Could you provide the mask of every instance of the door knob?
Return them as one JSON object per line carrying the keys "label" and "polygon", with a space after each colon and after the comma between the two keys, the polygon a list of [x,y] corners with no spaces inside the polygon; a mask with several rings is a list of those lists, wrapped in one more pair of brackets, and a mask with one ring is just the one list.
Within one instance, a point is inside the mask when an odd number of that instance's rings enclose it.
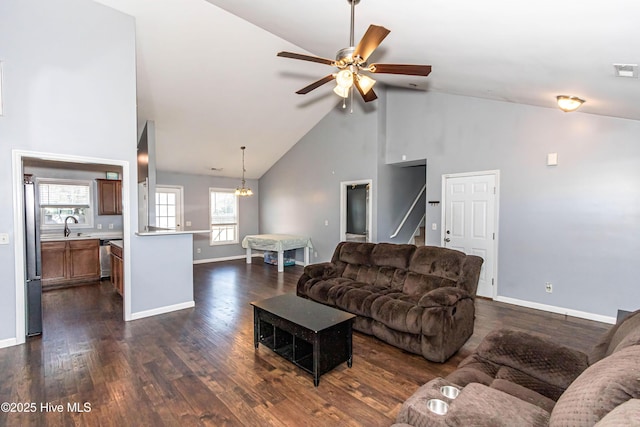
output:
{"label": "door knob", "polygon": [[451,239],[447,237],[443,240],[448,243],[448,241],[449,243]]}

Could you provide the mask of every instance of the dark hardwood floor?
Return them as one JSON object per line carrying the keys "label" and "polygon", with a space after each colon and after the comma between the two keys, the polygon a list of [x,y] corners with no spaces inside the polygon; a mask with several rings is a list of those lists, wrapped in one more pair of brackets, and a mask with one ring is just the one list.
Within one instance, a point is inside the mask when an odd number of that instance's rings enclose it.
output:
{"label": "dark hardwood floor", "polygon": [[0,402],[9,402],[24,412],[0,412],[0,426],[214,426],[233,425],[256,426],[385,426],[392,424],[403,401],[429,379],[449,374],[489,331],[499,327],[510,327],[530,331],[582,350],[588,350],[609,325],[478,299],[475,333],[458,354],[444,364],[432,363],[417,355],[409,354],[363,334],[353,333],[353,368],[342,365],[321,377],[319,388],[314,388],[312,377],[262,346],[254,351],[252,301],[283,293],[295,292],[295,284],[302,271],[301,266],[287,267],[284,273],[278,274],[275,267],[259,263],[248,265],[240,260],[194,266],[196,308],[125,323],[122,319],[122,301],[109,282],[46,292],[43,296],[44,332],[41,337],[28,339],[26,344],[0,350]]}

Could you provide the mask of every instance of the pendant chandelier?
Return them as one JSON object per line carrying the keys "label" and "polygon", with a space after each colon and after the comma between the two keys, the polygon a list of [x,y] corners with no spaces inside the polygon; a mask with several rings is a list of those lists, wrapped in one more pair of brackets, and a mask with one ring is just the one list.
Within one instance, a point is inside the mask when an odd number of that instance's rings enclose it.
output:
{"label": "pendant chandelier", "polygon": [[242,154],[242,176],[241,187],[236,188],[235,193],[236,196],[252,196],[253,194],[252,190],[251,189],[246,187],[245,184],[245,171],[246,173],[245,164],[245,160],[244,155],[246,147],[245,146],[241,146]]}

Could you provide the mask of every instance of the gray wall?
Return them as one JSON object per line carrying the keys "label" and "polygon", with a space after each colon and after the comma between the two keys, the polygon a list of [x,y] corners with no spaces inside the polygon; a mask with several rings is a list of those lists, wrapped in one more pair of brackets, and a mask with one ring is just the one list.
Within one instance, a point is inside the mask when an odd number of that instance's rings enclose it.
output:
{"label": "gray wall", "polygon": [[[640,288],[636,282],[640,272],[640,158],[640,122],[580,113],[565,113],[553,108],[543,108],[436,93],[424,93],[389,89],[388,94],[387,129],[389,144],[387,152],[392,162],[404,153],[419,159],[427,158],[428,199],[441,200],[441,174],[499,169],[501,173],[499,235],[498,295],[531,302],[614,317],[617,309],[636,310],[640,305]],[[427,206],[427,223],[441,221],[441,207]],[[427,228],[427,244],[440,244],[440,233]],[[546,166],[546,154],[558,152],[559,166]],[[544,282],[553,282],[553,294],[545,293]]]}
{"label": "gray wall", "polygon": [[[260,178],[260,233],[273,233],[297,234],[311,237],[314,247],[310,262],[329,260],[340,238],[339,208],[340,204],[340,182],[373,178],[373,200],[376,204],[377,111],[372,109],[365,110],[360,102],[356,102],[352,113],[337,106]],[[376,216],[374,211],[372,236],[376,236]]]}
{"label": "gray wall", "polygon": [[[234,189],[240,185],[240,179],[202,175],[186,174],[162,171],[157,171],[157,185],[178,185],[183,187],[184,210],[183,215],[183,224],[191,220],[191,227],[184,228],[194,230],[206,230],[210,228],[209,215],[209,188],[227,188]],[[257,180],[247,180],[247,185],[255,194],[250,197],[241,197],[239,201],[240,226],[239,231],[239,238],[240,242],[245,235],[259,234],[259,186]],[[240,243],[234,245],[209,245],[210,234],[195,234],[193,238],[193,252],[194,260],[207,260],[239,256],[243,256],[245,252]],[[201,253],[197,254],[197,249],[201,249]]]}
{"label": "gray wall", "polygon": [[[171,254],[174,241],[155,236],[152,244],[142,244],[141,238],[131,234],[137,229],[136,110],[135,52],[135,23],[133,18],[91,1],[81,0],[3,0],[0,4],[0,52],[3,63],[3,114],[0,118],[0,175],[0,232],[9,233],[10,245],[0,245],[0,346],[23,338],[16,336],[16,239],[23,236],[14,236],[14,211],[11,201],[20,199],[21,195],[13,193],[12,149],[70,156],[81,156],[129,163],[131,174],[127,183],[130,199],[123,200],[124,208],[133,208],[129,228],[130,247],[125,247],[134,263],[125,266],[125,279],[129,273],[134,290],[130,296],[131,312],[136,312],[193,301],[193,284],[172,281],[173,276],[158,273],[157,253]],[[173,255],[190,265],[191,253]],[[154,276],[158,280],[146,280]]]}
{"label": "gray wall", "polygon": [[260,232],[298,234],[311,236],[314,247],[311,263],[329,260],[340,238],[340,182],[373,179],[373,229],[371,233],[371,241],[392,241],[407,243],[419,220],[414,218],[396,239],[390,239],[390,235],[400,223],[409,206],[425,182],[424,168],[403,168],[385,163],[385,88],[375,89],[380,99],[367,105],[358,100],[354,101],[353,112],[343,108],[341,102],[270,169],[260,180]]}

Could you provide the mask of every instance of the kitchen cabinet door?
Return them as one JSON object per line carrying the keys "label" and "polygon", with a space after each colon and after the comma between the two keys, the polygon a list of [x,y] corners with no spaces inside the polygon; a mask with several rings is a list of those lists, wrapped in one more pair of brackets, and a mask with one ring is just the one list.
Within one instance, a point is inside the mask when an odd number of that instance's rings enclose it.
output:
{"label": "kitchen cabinet door", "polygon": [[75,240],[67,242],[69,247],[70,254],[69,259],[69,279],[74,281],[79,280],[86,280],[88,281],[99,280],[100,274],[99,249],[99,240],[95,239],[89,240]]}
{"label": "kitchen cabinet door", "polygon": [[66,281],[68,276],[67,267],[68,263],[67,258],[66,242],[57,242],[43,242],[41,245],[41,277],[43,287],[54,284]]}
{"label": "kitchen cabinet door", "polygon": [[97,179],[98,197],[98,215],[122,215],[122,180],[115,180]]}

